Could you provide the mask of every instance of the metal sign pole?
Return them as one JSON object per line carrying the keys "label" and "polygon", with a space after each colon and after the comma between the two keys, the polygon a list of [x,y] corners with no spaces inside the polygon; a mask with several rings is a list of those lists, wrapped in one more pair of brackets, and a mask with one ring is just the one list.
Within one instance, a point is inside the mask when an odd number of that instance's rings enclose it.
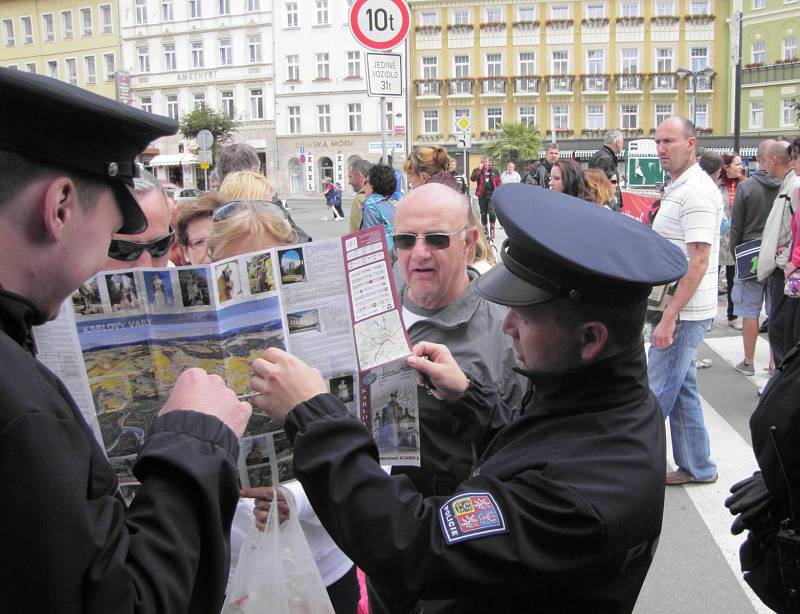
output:
{"label": "metal sign pole", "polygon": [[380,98],[380,120],[381,142],[381,163],[386,163],[387,157],[387,149],[386,126],[386,98],[382,95]]}

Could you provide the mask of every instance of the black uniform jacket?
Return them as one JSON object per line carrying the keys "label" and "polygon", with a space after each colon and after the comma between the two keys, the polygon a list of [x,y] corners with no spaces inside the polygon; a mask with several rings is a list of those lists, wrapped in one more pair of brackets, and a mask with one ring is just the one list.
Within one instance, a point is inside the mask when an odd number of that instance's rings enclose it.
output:
{"label": "black uniform jacket", "polygon": [[0,290],[0,482],[4,491],[0,505],[0,613],[117,614],[133,612],[163,613],[218,613],[221,607],[229,564],[228,537],[238,495],[234,470],[239,447],[235,436],[219,419],[194,412],[174,412],[156,419],[134,470],[142,484],[129,510],[117,494],[117,481],[111,466],[63,384],[30,354],[30,326],[43,320],[34,306],[19,296]]}
{"label": "black uniform jacket", "polygon": [[[631,612],[649,566],[661,528],[664,496],[665,449],[663,417],[648,386],[644,353],[640,341],[638,346],[594,365],[557,376],[530,375],[538,395],[523,416],[497,429],[472,476],[457,487],[456,494],[471,493],[493,503],[506,529],[449,544],[444,532],[448,513],[455,509],[447,497],[422,497],[404,476],[388,476],[379,467],[377,450],[365,427],[350,416],[335,396],[323,393],[296,407],[287,418],[286,429],[295,442],[294,468],[320,520],[341,548],[372,578],[402,594],[413,594],[425,600],[453,600],[424,606],[426,612]],[[499,410],[501,401],[491,385],[473,381],[463,396],[446,409],[461,414]]]}

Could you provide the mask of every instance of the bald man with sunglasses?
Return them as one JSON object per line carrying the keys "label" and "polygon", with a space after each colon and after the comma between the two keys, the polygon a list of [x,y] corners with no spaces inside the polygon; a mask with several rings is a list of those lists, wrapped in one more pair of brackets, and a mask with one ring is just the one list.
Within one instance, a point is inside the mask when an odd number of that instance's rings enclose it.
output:
{"label": "bald man with sunglasses", "polygon": [[165,267],[170,265],[169,252],[175,238],[175,233],[170,224],[171,215],[165,194],[161,185],[155,177],[149,176],[134,179],[134,195],[147,220],[147,230],[137,234],[113,234],[105,267],[108,270],[153,267]]}
{"label": "bald man with sunglasses", "polygon": [[[446,345],[470,379],[495,383],[509,407],[520,407],[525,391],[525,378],[513,371],[516,361],[511,338],[502,333],[501,325],[508,308],[488,301],[477,294],[474,282],[478,277],[477,272],[467,268],[469,248],[477,241],[479,229],[470,223],[467,214],[469,203],[462,194],[442,184],[429,183],[412,190],[399,204],[395,218],[393,239],[398,258],[398,291],[401,297],[404,321],[412,342],[428,341]],[[473,424],[456,423],[445,409],[444,403],[428,393],[424,387],[419,387],[421,443],[421,464],[420,468],[400,466],[393,467],[392,474],[406,474],[423,496],[448,496],[453,494],[457,485],[468,477],[475,457],[479,452],[474,446],[488,426],[489,412]],[[370,607],[372,614],[410,611],[416,599],[393,593],[369,580]]]}

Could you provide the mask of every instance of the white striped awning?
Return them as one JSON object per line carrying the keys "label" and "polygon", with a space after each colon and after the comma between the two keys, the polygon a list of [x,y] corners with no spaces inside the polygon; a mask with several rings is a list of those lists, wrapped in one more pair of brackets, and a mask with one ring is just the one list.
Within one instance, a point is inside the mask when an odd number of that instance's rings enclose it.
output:
{"label": "white striped awning", "polygon": [[158,166],[169,166],[192,165],[197,164],[198,162],[197,156],[193,154],[177,153],[179,154],[161,154],[157,155],[149,162],[149,166],[153,167]]}

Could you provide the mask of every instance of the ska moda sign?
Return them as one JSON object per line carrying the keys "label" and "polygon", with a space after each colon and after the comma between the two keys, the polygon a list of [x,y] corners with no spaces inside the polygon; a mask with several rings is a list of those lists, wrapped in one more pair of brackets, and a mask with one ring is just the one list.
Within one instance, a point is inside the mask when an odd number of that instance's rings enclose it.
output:
{"label": "ska moda sign", "polygon": [[408,6],[404,0],[356,0],[351,9],[349,22],[353,35],[358,42],[369,49],[380,51],[389,50],[401,44],[409,32],[410,22],[410,14]]}

